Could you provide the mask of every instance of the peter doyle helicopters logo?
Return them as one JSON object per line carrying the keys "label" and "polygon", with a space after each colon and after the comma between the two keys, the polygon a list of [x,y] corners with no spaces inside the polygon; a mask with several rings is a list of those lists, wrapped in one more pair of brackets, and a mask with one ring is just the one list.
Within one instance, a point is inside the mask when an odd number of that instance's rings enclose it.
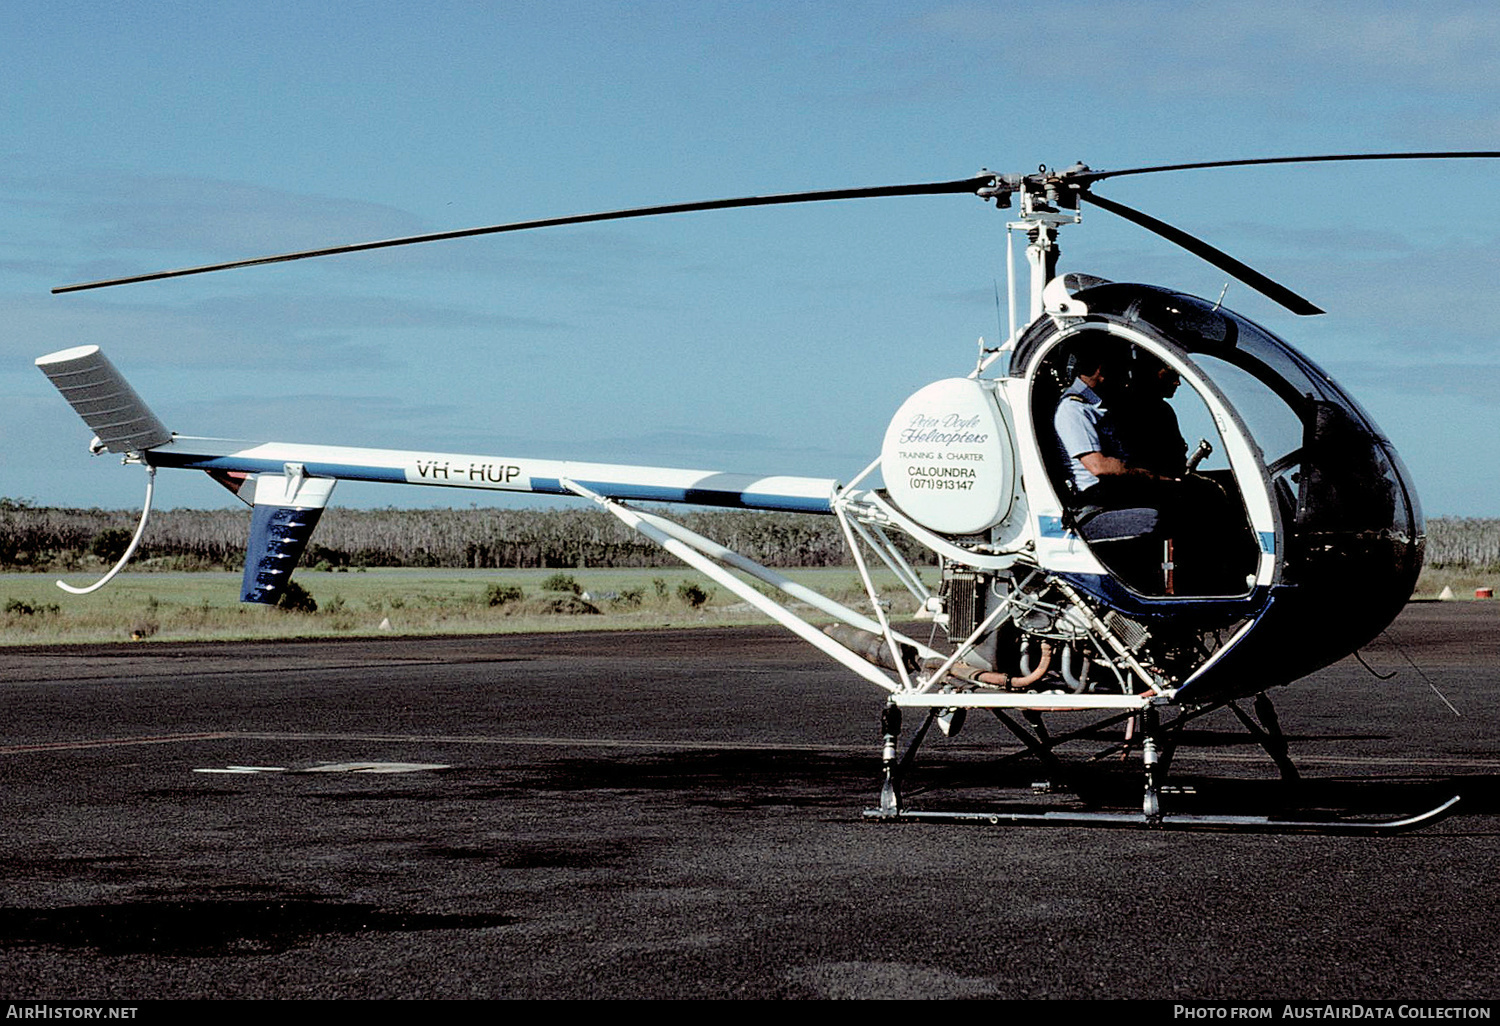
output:
{"label": "peter doyle helicopters logo", "polygon": [[964,491],[973,489],[977,475],[972,463],[985,461],[985,452],[966,448],[955,449],[947,447],[982,445],[989,441],[989,433],[981,430],[981,416],[950,414],[939,417],[916,413],[897,437],[898,445],[914,447],[898,449],[899,458],[906,463],[906,487],[916,490]]}
{"label": "peter doyle helicopters logo", "polygon": [[989,434],[977,429],[982,426],[982,417],[977,414],[966,416],[954,413],[939,417],[918,413],[912,416],[905,429],[898,434],[898,442],[903,445],[918,444],[922,443],[945,446],[957,444],[968,444],[981,445],[989,441]]}

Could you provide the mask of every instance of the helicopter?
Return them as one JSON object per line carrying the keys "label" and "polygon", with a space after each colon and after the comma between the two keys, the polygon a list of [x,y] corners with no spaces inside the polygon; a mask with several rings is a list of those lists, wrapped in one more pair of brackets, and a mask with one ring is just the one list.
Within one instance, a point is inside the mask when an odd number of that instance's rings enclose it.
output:
{"label": "helicopter", "polygon": [[[950,181],[733,198],[565,216],[323,248],[56,287],[64,293],[338,254],[583,223],[756,206],[925,195],[974,195],[1016,215],[1006,222],[1010,329],[1001,345],[981,348],[972,368],[919,388],[894,412],[876,458],[849,481],[487,455],[200,438],[170,431],[96,345],[76,346],[35,360],[95,434],[89,448],[147,468],[146,500],[136,532],[118,563],[90,587],[58,586],[80,595],[104,586],[129,563],[146,530],[158,468],[204,471],[253,508],[240,600],[273,605],[282,595],[340,479],[573,497],[593,502],[881,691],[882,785],[869,819],[1389,834],[1426,826],[1454,813],[1459,797],[1403,820],[1315,819],[1186,814],[1168,809],[1166,777],[1186,725],[1220,708],[1231,711],[1290,780],[1298,776],[1268,694],[1358,651],[1393,621],[1413,592],[1422,563],[1425,531],[1418,495],[1396,450],[1356,400],[1315,363],[1280,337],[1221,305],[1164,287],[1059,271],[1059,236],[1090,206],[1128,220],[1189,251],[1300,316],[1323,312],[1310,301],[1202,240],[1094,191],[1099,182],[1122,176],[1257,165],[1347,161],[1496,159],[1500,150],[1271,157],[1097,171],[1083,164],[1022,174],[988,172]],[[1077,779],[1055,750],[1123,724],[1126,749],[1140,751],[1143,781],[1140,811],[945,811],[909,807],[902,788],[931,727],[955,735],[970,712],[991,714],[1060,780]],[[659,507],[671,503],[836,517],[870,603],[867,612],[850,608],[673,521]],[[1116,443],[1065,444],[1062,422],[1083,402],[1096,424],[1163,408],[1162,381],[1182,389],[1148,439],[1174,450],[1170,470],[1143,475],[1191,489],[1127,491],[1101,501],[1077,467]],[[873,580],[879,562],[911,593],[913,615],[937,628],[927,643],[892,617]],[[930,589],[897,540],[925,549],[940,569],[940,584]],[[1179,412],[1204,434],[1191,458],[1176,423]],[[1022,304],[1012,238],[1024,236],[1027,292]],[[1086,716],[1088,727],[1054,733],[1055,715]],[[902,751],[903,712],[923,717]],[[836,622],[821,628],[794,607],[807,607]]]}

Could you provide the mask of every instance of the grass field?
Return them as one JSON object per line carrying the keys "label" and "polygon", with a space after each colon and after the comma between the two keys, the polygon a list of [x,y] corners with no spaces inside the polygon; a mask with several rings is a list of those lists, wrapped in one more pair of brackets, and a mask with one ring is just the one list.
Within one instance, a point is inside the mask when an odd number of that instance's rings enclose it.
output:
{"label": "grass field", "polygon": [[[0,645],[335,636],[490,633],[678,627],[765,623],[767,618],[735,596],[692,571],[652,569],[506,570],[377,569],[354,572],[299,571],[295,579],[316,599],[317,612],[297,613],[239,603],[239,573],[126,573],[93,595],[73,596],[54,587],[54,575],[0,573]],[[786,575],[865,612],[869,606],[853,568],[789,570]],[[1495,586],[1497,576],[1452,570],[1424,571],[1415,597],[1435,599],[1446,585],[1458,600],[1473,599],[1476,587]],[[897,613],[913,613],[916,604],[889,574],[879,578],[883,596]],[[559,574],[569,577],[583,594],[575,602],[569,593],[543,590],[543,583]],[[523,597],[492,606],[489,594],[495,588],[519,588]],[[75,576],[71,583],[85,585],[89,578]]]}
{"label": "grass field", "polygon": [[[762,614],[725,589],[686,569],[468,570],[379,568],[355,572],[298,571],[295,580],[316,599],[317,612],[297,613],[239,603],[239,573],[125,573],[95,594],[74,597],[54,586],[55,575],[0,573],[0,645],[104,642],[410,634],[454,634],[677,627],[769,622]],[[789,570],[785,575],[863,611],[869,606],[853,568]],[[888,574],[879,579],[883,594],[901,612],[913,612],[916,603]],[[582,594],[544,590],[543,583],[560,574],[571,578]],[[519,588],[523,597],[492,606],[489,593],[493,587]],[[76,574],[69,581],[77,587],[91,582]]]}

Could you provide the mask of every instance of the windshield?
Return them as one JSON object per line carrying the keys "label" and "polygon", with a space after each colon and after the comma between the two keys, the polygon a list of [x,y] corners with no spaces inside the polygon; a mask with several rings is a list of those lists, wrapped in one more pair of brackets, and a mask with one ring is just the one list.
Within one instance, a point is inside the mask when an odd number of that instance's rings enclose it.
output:
{"label": "windshield", "polygon": [[[1128,320],[1142,320],[1153,325],[1204,363],[1232,366],[1214,380],[1229,396],[1263,448],[1267,465],[1296,486],[1296,524],[1302,531],[1387,531],[1406,539],[1420,532],[1421,516],[1394,451],[1367,413],[1320,368],[1272,334],[1233,313],[1191,297],[1153,290],[1137,296],[1125,312]],[[1300,426],[1300,441],[1290,438],[1293,417]]]}

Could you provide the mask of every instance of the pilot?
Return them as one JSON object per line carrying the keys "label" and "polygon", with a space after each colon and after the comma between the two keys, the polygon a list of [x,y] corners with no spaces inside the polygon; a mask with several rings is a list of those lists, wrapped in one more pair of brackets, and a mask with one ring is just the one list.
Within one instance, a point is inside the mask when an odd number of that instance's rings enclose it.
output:
{"label": "pilot", "polygon": [[1054,415],[1054,427],[1068,463],[1075,497],[1079,506],[1095,505],[1113,508],[1136,504],[1130,500],[1145,497],[1163,485],[1180,481],[1180,475],[1170,476],[1155,472],[1131,458],[1128,444],[1129,428],[1113,415],[1100,392],[1109,390],[1106,380],[1112,382],[1122,375],[1106,358],[1106,345],[1087,339],[1074,351],[1075,380],[1061,397]]}
{"label": "pilot", "polygon": [[[1073,527],[1091,542],[1144,538],[1173,539],[1177,568],[1175,590],[1182,594],[1219,592],[1238,585],[1213,579],[1213,538],[1230,519],[1228,498],[1219,484],[1187,472],[1184,441],[1174,412],[1166,400],[1181,384],[1177,373],[1149,356],[1137,376],[1137,395],[1124,394],[1125,373],[1105,343],[1086,338],[1074,353],[1075,380],[1059,400],[1053,425],[1071,471]],[[1153,591],[1164,569],[1164,558],[1141,552],[1137,561],[1119,552],[1115,557],[1125,574]]]}
{"label": "pilot", "polygon": [[1074,352],[1075,379],[1059,400],[1054,416],[1055,431],[1071,474],[1070,526],[1091,543],[1127,542],[1125,549],[1112,545],[1109,563],[1116,573],[1148,593],[1177,591],[1169,566],[1168,548],[1136,543],[1182,539],[1193,532],[1191,498],[1180,476],[1164,474],[1140,464],[1130,451],[1132,436],[1140,450],[1139,433],[1132,435],[1130,424],[1110,409],[1124,380],[1124,370],[1109,358],[1114,355],[1102,340],[1084,339]]}

